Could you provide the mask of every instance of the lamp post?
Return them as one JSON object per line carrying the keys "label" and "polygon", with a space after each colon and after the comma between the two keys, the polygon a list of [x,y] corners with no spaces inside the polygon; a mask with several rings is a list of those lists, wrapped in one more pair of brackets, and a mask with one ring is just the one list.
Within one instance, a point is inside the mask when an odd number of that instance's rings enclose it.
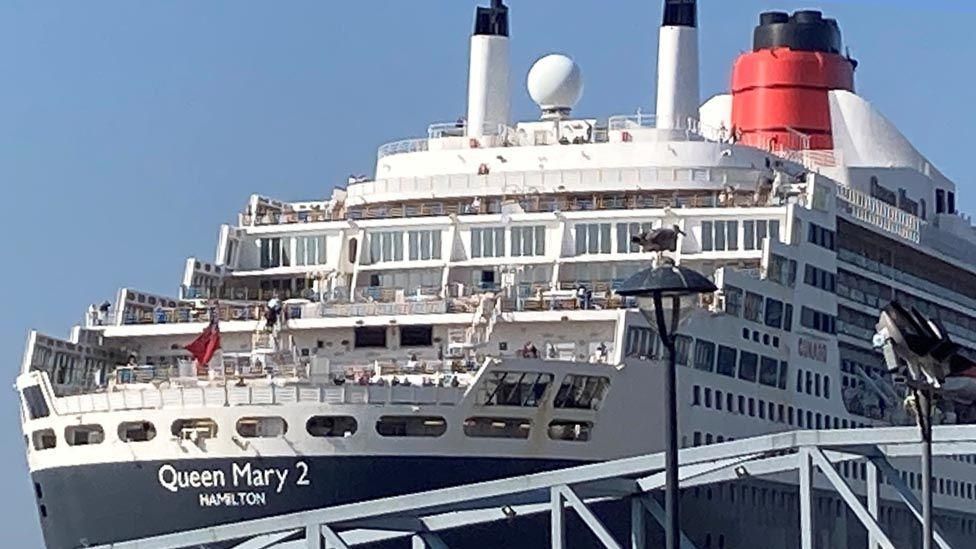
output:
{"label": "lamp post", "polygon": [[[667,549],[679,549],[680,516],[678,492],[678,449],[675,338],[680,316],[680,299],[685,296],[716,292],[716,286],[699,272],[679,266],[668,265],[655,267],[641,271],[625,281],[617,292],[621,296],[637,296],[640,309],[647,320],[652,323],[651,308],[654,312],[654,318],[659,336],[668,354],[668,366],[665,379],[665,471],[666,483],[665,509],[666,513],[665,530]],[[670,329],[665,321],[664,298],[670,298],[671,316]]]}

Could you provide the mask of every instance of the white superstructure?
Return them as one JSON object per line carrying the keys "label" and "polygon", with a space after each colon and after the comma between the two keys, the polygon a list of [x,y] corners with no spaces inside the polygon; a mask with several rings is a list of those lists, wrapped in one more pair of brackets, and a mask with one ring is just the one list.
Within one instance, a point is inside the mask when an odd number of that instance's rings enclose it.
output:
{"label": "white superstructure", "polygon": [[[662,30],[661,56],[667,113],[578,120],[567,112],[573,105],[541,105],[560,114],[512,125],[508,120],[507,8],[495,1],[476,28],[494,31],[472,39],[469,119],[430,126],[426,136],[380,147],[374,179],[353,179],[324,200],[294,203],[253,195],[235,223],[221,226],[215,260],[188,258],[178,296],[161,296],[124,288],[106,308],[97,303],[67,341],[32,332],[17,385],[41,520],[49,546],[110,541],[307,508],[446,484],[661,450],[661,346],[653,329],[615,287],[656,258],[632,245],[632,238],[655,228],[677,226],[684,232],[669,259],[709,275],[720,290],[689,305],[678,343],[681,444],[689,446],[800,428],[846,428],[909,423],[898,386],[886,375],[871,342],[879,308],[895,298],[941,319],[956,342],[976,351],[976,231],[955,208],[955,187],[865,101],[849,91],[829,92],[835,149],[756,147],[736,142],[729,99],[713,98],[698,113],[696,20]],[[754,547],[758,522],[768,547],[789,547],[791,523],[773,518],[795,487],[785,482],[735,485],[686,496],[699,502],[694,540],[710,547]],[[938,461],[937,504],[953,540],[976,540],[976,468],[970,459]],[[218,318],[222,351],[207,365],[194,365],[185,347]],[[559,79],[546,92],[579,100],[582,84],[578,66],[560,59]],[[829,547],[842,547],[862,534],[840,519],[818,534]],[[908,548],[912,532],[889,500],[885,521]],[[153,522],[120,517],[133,505],[152,506]],[[973,421],[969,403],[959,401],[945,421]],[[864,479],[856,463],[843,471],[855,486]],[[902,476],[917,490],[917,470],[907,463]],[[268,320],[269,301],[282,302],[279,318]],[[398,483],[370,483],[374,474],[395,476]],[[715,504],[735,508],[724,515],[709,511]]]}

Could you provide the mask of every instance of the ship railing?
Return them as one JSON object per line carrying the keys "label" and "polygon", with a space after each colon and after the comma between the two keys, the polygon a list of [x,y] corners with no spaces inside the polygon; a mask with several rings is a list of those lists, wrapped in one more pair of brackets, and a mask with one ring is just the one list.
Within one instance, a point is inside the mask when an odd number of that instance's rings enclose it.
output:
{"label": "ship railing", "polygon": [[256,302],[266,302],[274,297],[282,300],[297,299],[317,299],[320,294],[313,289],[309,288],[302,290],[293,290],[289,288],[273,289],[266,289],[242,287],[229,287],[225,286],[215,287],[206,287],[191,286],[182,288],[182,300],[204,300],[215,299],[229,301]]}
{"label": "ship railing", "polygon": [[918,217],[880,200],[845,185],[837,185],[837,205],[839,210],[858,220],[869,224],[886,232],[894,234],[912,242],[919,243],[922,220]]}
{"label": "ship railing", "polygon": [[309,305],[305,306],[306,317],[331,318],[378,316],[414,315],[431,314],[440,314],[448,312],[448,306],[446,301],[442,299],[437,299],[426,301],[411,301],[388,303],[381,302],[361,303],[326,303]]}
{"label": "ship railing", "polygon": [[656,128],[657,124],[657,118],[656,114],[645,114],[639,112],[635,114],[621,115],[614,115],[609,117],[608,124],[609,131],[621,131],[644,128]]}
{"label": "ship railing", "polygon": [[309,211],[275,212],[269,212],[257,215],[245,213],[239,214],[239,222],[241,226],[260,226],[286,224],[310,223],[336,221],[344,219],[336,211],[330,210],[311,210]]}
{"label": "ship railing", "polygon": [[402,140],[382,145],[379,149],[377,156],[381,159],[388,156],[426,151],[429,149],[429,140],[425,138],[415,138],[411,139]]}
{"label": "ship railing", "polygon": [[306,404],[340,405],[401,404],[457,405],[463,397],[466,387],[441,386],[357,385],[348,383],[340,386],[330,385],[248,386],[232,386],[186,387],[162,389],[154,388],[130,389],[55,398],[54,407],[59,415],[66,415],[123,410],[218,407],[231,406]]}

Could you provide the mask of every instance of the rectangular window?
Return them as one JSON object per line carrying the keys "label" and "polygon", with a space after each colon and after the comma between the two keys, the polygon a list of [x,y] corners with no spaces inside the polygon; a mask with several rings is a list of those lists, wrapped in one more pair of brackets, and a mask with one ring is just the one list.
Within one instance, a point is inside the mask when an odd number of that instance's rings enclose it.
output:
{"label": "rectangular window", "polygon": [[750,250],[761,249],[761,244],[757,245],[756,226],[757,221],[749,220],[745,220],[743,223],[743,246],[744,250]]}
{"label": "rectangular window", "polygon": [[404,235],[402,231],[382,231],[369,234],[369,241],[370,245],[369,252],[369,263],[373,264],[385,262],[399,261],[403,261],[403,237]]}
{"label": "rectangular window", "polygon": [[832,273],[807,264],[805,270],[804,282],[808,285],[818,288],[831,293],[835,292],[836,286],[836,275]]}
{"label": "rectangular window", "polygon": [[576,236],[576,255],[597,254],[607,254],[611,253],[611,224],[607,223],[594,223],[590,224],[578,224],[575,226]]}
{"label": "rectangular window", "polygon": [[835,235],[834,231],[822,227],[814,223],[810,223],[808,229],[808,241],[811,243],[830,250],[835,250]]}
{"label": "rectangular window", "polygon": [[763,322],[763,307],[764,299],[762,295],[757,294],[750,292],[746,293],[744,308],[744,318],[754,322]]}
{"label": "rectangular window", "polygon": [[727,314],[733,315],[738,317],[742,314],[743,298],[743,291],[739,288],[728,285],[724,287],[725,303],[725,310]]}
{"label": "rectangular window", "polygon": [[758,355],[745,351],[740,352],[739,371],[739,378],[751,382],[755,382],[757,378],[758,362]]}
{"label": "rectangular window", "polygon": [[399,328],[400,334],[400,347],[429,347],[433,345],[433,327],[429,325],[404,325]]}
{"label": "rectangular window", "polygon": [[545,226],[531,226],[527,227],[513,227],[511,230],[511,255],[516,257],[539,256],[545,255]]}
{"label": "rectangular window", "polygon": [[723,346],[719,346],[718,350],[717,373],[731,377],[735,377],[736,373],[737,350],[734,348]]}
{"label": "rectangular window", "polygon": [[715,250],[714,238],[714,226],[712,221],[702,221],[701,226],[701,244],[703,252],[711,251]]}
{"label": "rectangular window", "polygon": [[387,348],[387,329],[384,325],[380,327],[359,327],[355,329],[354,336],[354,344],[356,348]]}
{"label": "rectangular window", "polygon": [[780,329],[782,326],[783,311],[784,303],[778,300],[770,298],[766,298],[765,303],[765,309],[764,322],[766,326],[773,328]]}
{"label": "rectangular window", "polygon": [[688,336],[678,335],[675,338],[675,347],[676,363],[679,365],[688,366],[690,347],[691,349],[692,338]]}
{"label": "rectangular window", "polygon": [[807,328],[828,334],[836,334],[836,320],[834,316],[804,306],[801,310],[801,325]]}
{"label": "rectangular window", "polygon": [[726,249],[730,251],[735,251],[739,249],[738,230],[738,221],[726,221]]}
{"label": "rectangular window", "polygon": [[761,359],[761,363],[759,379],[759,383],[772,387],[778,387],[779,366],[779,362],[775,359],[763,356]]}
{"label": "rectangular window", "polygon": [[783,329],[788,332],[792,330],[792,326],[793,306],[790,304],[784,304],[783,325]]}
{"label": "rectangular window", "polygon": [[471,258],[492,258],[505,256],[505,232],[504,228],[471,228]]}
{"label": "rectangular window", "polygon": [[326,238],[323,234],[316,236],[303,236],[295,237],[295,265],[300,266],[324,265],[327,261],[326,252]]}
{"label": "rectangular window", "polygon": [[279,238],[259,238],[260,254],[260,267],[264,269],[290,266],[289,247],[291,240]]}
{"label": "rectangular window", "polygon": [[633,222],[631,223],[619,223],[616,225],[617,239],[617,253],[625,254],[628,253],[637,253],[642,250],[639,245],[632,243],[632,238],[642,234],[653,229],[653,223],[649,222],[639,223]]}
{"label": "rectangular window", "polygon": [[437,230],[408,231],[409,253],[409,257],[411,261],[424,260],[435,260],[441,258],[441,232]]}
{"label": "rectangular window", "polygon": [[701,370],[710,372],[714,371],[715,351],[715,344],[711,342],[699,339],[697,339],[695,347],[695,368]]}
{"label": "rectangular window", "polygon": [[787,385],[788,368],[788,364],[785,360],[780,363],[780,370],[778,384],[779,389],[785,390]]}

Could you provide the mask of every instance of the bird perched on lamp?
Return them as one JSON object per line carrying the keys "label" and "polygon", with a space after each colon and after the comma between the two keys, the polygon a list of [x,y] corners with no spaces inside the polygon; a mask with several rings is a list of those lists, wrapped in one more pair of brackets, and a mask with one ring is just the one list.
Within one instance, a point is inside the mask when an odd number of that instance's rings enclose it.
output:
{"label": "bird perched on lamp", "polygon": [[640,246],[642,251],[647,252],[661,252],[668,251],[673,252],[677,250],[677,244],[679,235],[684,236],[685,234],[677,224],[669,228],[662,228],[645,231],[638,235],[632,237],[631,242]]}

